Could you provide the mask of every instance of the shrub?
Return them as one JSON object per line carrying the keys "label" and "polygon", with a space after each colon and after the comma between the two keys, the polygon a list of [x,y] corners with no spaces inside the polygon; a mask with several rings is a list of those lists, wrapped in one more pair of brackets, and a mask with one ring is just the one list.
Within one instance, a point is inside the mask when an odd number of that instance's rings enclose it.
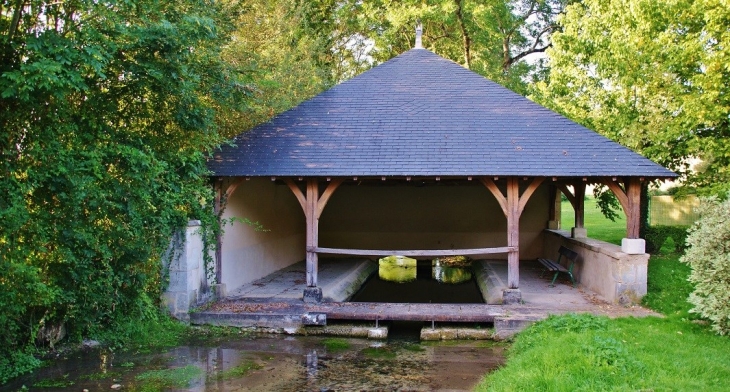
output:
{"label": "shrub", "polygon": [[730,200],[720,201],[714,197],[703,200],[700,209],[701,219],[692,226],[687,237],[688,249],[680,261],[689,264],[692,270],[688,279],[695,287],[689,298],[689,302],[694,305],[692,312],[697,313],[711,321],[714,330],[723,335],[730,333]]}
{"label": "shrub", "polygon": [[659,252],[667,239],[670,238],[673,240],[675,248],[675,252],[683,252],[686,248],[686,240],[688,232],[688,226],[668,226],[658,225],[656,226],[650,226],[646,228],[645,237],[647,253],[655,253]]}

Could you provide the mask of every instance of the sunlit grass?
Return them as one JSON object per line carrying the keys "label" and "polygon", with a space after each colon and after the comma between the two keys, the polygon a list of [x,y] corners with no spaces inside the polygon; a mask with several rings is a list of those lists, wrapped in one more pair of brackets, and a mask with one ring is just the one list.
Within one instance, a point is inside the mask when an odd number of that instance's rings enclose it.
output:
{"label": "sunlit grass", "polygon": [[[624,391],[630,390],[675,391],[693,390],[702,391],[728,390],[726,381],[730,379],[730,339],[715,334],[690,311],[691,306],[686,300],[693,286],[686,280],[691,268],[679,262],[680,254],[670,252],[674,247],[665,245],[660,254],[651,256],[648,269],[648,294],[644,297],[643,304],[667,316],[661,317],[608,319],[604,317],[568,315],[556,317],[538,323],[519,334],[509,351],[506,366],[487,376],[477,387],[477,391],[573,391],[577,390]],[[614,223],[603,217],[591,198],[586,201],[585,222],[589,237],[619,244],[626,231],[624,218]],[[569,204],[564,201],[561,227],[569,230],[573,225],[573,211]]]}
{"label": "sunlit grass", "polygon": [[[593,197],[589,197],[585,200],[584,211],[584,227],[587,229],[588,237],[619,245],[621,244],[621,240],[626,236],[626,221],[622,211],[619,211],[619,217],[614,222],[606,218],[596,206],[596,202]],[[563,201],[561,205],[561,229],[568,230],[575,226],[574,213],[572,205],[567,201]]]}

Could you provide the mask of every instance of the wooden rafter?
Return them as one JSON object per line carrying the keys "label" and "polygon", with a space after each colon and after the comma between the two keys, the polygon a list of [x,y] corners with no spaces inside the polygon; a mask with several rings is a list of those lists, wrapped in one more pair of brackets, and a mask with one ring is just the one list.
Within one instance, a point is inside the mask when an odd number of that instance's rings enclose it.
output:
{"label": "wooden rafter", "polygon": [[558,183],[557,186],[566,197],[571,204],[571,205],[575,210],[576,206],[576,200],[575,196],[569,189],[565,183]]}
{"label": "wooden rafter", "polygon": [[602,178],[602,183],[609,187],[609,188],[614,194],[625,212],[628,211],[628,199],[627,194],[624,188],[617,182],[609,178]]}
{"label": "wooden rafter", "polygon": [[523,212],[526,205],[528,201],[537,188],[538,188],[545,179],[541,177],[536,177],[538,178],[534,178],[532,182],[519,198],[519,216]]}
{"label": "wooden rafter", "polygon": [[287,178],[283,180],[288,187],[290,188],[294,195],[297,199],[302,209],[306,211],[306,198],[304,194],[296,183],[292,180],[288,178]]}
{"label": "wooden rafter", "polygon": [[602,183],[609,187],[618,200],[627,218],[627,238],[632,239],[639,238],[640,230],[640,210],[641,188],[641,178],[631,177],[623,181],[623,186],[618,182],[610,178],[602,178]]}
{"label": "wooden rafter", "polygon": [[507,202],[505,197],[499,189],[492,179],[484,177],[480,179],[481,181],[493,195],[499,204],[506,217],[508,213],[507,206]]}
{"label": "wooden rafter", "polygon": [[320,217],[328,201],[334,192],[345,180],[341,178],[339,178],[331,181],[325,190],[322,194],[317,203],[317,207],[316,216],[318,218]]}

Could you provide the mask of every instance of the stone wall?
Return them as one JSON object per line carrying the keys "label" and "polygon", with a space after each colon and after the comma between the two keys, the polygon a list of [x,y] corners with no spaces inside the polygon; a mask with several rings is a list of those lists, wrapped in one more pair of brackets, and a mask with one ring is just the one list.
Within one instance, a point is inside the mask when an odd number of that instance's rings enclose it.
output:
{"label": "stone wall", "polygon": [[171,242],[171,259],[164,258],[171,261],[168,268],[169,284],[166,291],[163,295],[163,302],[172,316],[185,321],[189,320],[189,311],[196,306],[203,304],[212,298],[212,293],[206,274],[203,256],[203,245],[201,237],[198,233],[201,221],[190,221],[184,231],[175,236]]}
{"label": "stone wall", "polygon": [[562,245],[580,254],[572,272],[579,284],[595,292],[608,302],[622,304],[638,304],[647,291],[647,271],[649,254],[629,254],[622,252],[621,246],[589,238],[570,238],[570,232],[559,230],[545,230],[545,238],[543,252],[545,257],[555,260],[558,255],[558,249]]}
{"label": "stone wall", "polygon": [[[273,272],[305,259],[305,221],[303,211],[292,191],[285,185],[274,182],[267,178],[252,178],[242,182],[228,201],[222,217],[226,222],[222,239],[222,282],[228,291],[233,291],[242,285],[263,277]],[[248,224],[243,221],[257,222],[260,226]]]}

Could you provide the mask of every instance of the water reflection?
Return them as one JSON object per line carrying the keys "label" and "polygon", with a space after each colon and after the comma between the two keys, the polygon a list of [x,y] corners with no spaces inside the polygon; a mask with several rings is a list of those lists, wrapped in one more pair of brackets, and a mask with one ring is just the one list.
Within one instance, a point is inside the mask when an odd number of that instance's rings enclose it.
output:
{"label": "water reflection", "polygon": [[391,282],[404,283],[413,281],[417,279],[417,260],[402,256],[390,256],[379,259],[379,275],[380,279]]}
{"label": "water reflection", "polygon": [[[472,274],[470,266],[471,260],[462,256],[453,256],[455,257],[438,258],[431,261],[431,268],[427,271],[421,271],[421,273],[425,272],[429,275],[420,276],[422,279],[427,277],[441,283],[448,284],[458,284],[472,280]],[[424,269],[417,260],[402,256],[389,256],[384,258],[379,259],[379,266],[378,275],[381,280],[399,283],[405,283],[414,281],[419,278],[419,269]]]}
{"label": "water reflection", "polygon": [[472,279],[472,274],[470,269],[459,267],[451,267],[443,265],[439,261],[434,261],[434,264],[432,268],[432,275],[433,279],[441,283],[450,284],[457,284],[466,282]]}
{"label": "water reflection", "polygon": [[[365,339],[337,338],[346,343],[336,350],[328,350],[324,338],[271,336],[241,337],[234,336],[176,347],[166,352],[152,353],[119,353],[113,356],[102,356],[99,351],[89,351],[68,359],[55,361],[52,365],[0,388],[13,391],[26,387],[35,390],[44,386],[44,391],[83,390],[110,390],[111,385],[119,385],[122,390],[246,391],[297,391],[348,390],[369,391],[392,390],[437,390],[441,389],[470,390],[489,371],[499,366],[503,361],[504,344],[472,341],[426,344],[402,342],[390,342],[374,347]],[[142,376],[151,373],[170,376],[176,374],[178,378],[170,378],[169,384],[154,384],[151,378]],[[181,377],[181,369],[193,369],[188,378]],[[63,379],[65,387],[53,381]],[[99,369],[106,366],[106,374]]]}

